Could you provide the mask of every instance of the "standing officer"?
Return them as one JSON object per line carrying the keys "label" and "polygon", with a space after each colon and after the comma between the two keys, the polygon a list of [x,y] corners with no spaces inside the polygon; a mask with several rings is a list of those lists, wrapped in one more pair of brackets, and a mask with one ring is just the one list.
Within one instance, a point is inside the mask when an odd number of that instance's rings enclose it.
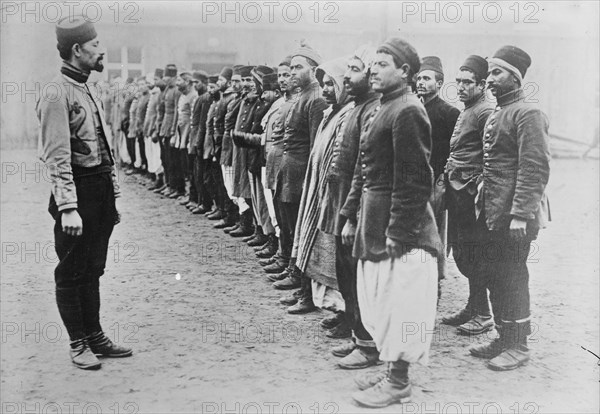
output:
{"label": "standing officer", "polygon": [[108,126],[105,121],[102,106],[86,85],[90,72],[103,70],[103,57],[94,25],[80,16],[70,16],[59,21],[56,28],[59,54],[63,60],[60,74],[53,79],[54,93],[39,100],[35,108],[41,125],[40,138],[41,158],[49,168],[52,184],[49,211],[55,220],[54,234],[56,251],[60,261],[55,270],[56,298],[58,309],[71,341],[70,357],[76,366],[83,369],[99,369],[101,364],[95,355],[110,357],[126,357],[132,355],[132,350],[115,344],[103,333],[99,318],[100,300],[99,279],[104,273],[109,241],[114,225],[120,220],[114,201],[119,194],[112,154],[107,139]]}

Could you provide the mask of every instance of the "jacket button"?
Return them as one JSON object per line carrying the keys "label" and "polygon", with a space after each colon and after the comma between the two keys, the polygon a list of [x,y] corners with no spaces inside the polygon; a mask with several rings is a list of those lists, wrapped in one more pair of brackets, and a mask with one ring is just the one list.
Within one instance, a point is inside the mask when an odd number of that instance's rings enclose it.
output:
{"label": "jacket button", "polygon": [[363,188],[363,192],[367,192],[367,188]]}
{"label": "jacket button", "polygon": [[489,154],[488,153],[484,153],[484,157],[487,157],[485,158],[489,157]]}
{"label": "jacket button", "polygon": [[287,151],[284,151],[283,154],[286,155],[287,153]]}
{"label": "jacket button", "polygon": [[487,162],[484,163],[485,166],[489,166],[489,163]]}
{"label": "jacket button", "polygon": [[366,164],[362,164],[361,168],[362,166],[362,168],[366,168]]}

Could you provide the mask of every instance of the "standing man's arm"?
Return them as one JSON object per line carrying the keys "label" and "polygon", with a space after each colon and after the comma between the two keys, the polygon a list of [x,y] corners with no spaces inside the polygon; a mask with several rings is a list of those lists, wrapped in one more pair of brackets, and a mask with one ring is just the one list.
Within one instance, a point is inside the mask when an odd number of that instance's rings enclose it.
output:
{"label": "standing man's arm", "polygon": [[77,194],[71,166],[71,154],[68,104],[65,91],[57,91],[63,96],[51,96],[43,97],[38,104],[38,115],[41,125],[41,158],[49,168],[52,185],[52,193],[61,217],[63,231],[69,235],[78,236],[82,234],[82,221],[77,211]]}
{"label": "standing man's arm", "polygon": [[548,141],[548,122],[544,113],[537,108],[518,115],[516,120],[517,126],[518,166],[515,191],[510,213],[513,217],[510,226],[510,233],[513,238],[519,239],[525,236],[527,221],[533,220],[549,179],[550,168],[549,164],[550,156]]}
{"label": "standing man's arm", "polygon": [[392,128],[393,150],[394,154],[393,171],[393,183],[391,196],[390,219],[386,232],[388,252],[393,257],[400,257],[406,253],[399,248],[398,244],[411,245],[415,243],[433,188],[433,178],[432,171],[429,161],[432,146],[431,129],[426,113],[415,106],[411,106],[404,109],[395,119]]}

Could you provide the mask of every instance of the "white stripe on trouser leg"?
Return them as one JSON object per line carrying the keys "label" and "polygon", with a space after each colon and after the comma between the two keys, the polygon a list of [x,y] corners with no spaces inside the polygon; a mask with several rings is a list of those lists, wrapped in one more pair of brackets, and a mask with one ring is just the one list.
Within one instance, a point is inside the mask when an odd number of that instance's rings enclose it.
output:
{"label": "white stripe on trouser leg", "polygon": [[435,259],[428,253],[420,249],[416,249],[399,259],[388,259],[378,262],[360,260],[357,269],[357,294],[362,322],[372,337],[380,353],[380,359],[387,362],[401,360],[411,363],[419,362],[424,365],[428,363],[429,349],[434,332],[437,296],[437,264]]}

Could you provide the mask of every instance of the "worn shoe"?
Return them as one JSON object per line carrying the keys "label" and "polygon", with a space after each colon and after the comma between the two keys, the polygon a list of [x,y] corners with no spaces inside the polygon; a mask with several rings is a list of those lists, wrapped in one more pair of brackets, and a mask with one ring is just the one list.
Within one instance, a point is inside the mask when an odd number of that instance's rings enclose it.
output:
{"label": "worn shoe", "polygon": [[494,358],[502,353],[506,348],[505,342],[501,338],[497,338],[492,341],[486,344],[476,345],[470,348],[469,351],[472,355],[478,358],[489,359]]}
{"label": "worn shoe", "polygon": [[349,338],[352,336],[352,331],[348,323],[343,319],[339,324],[334,327],[326,332],[325,335],[330,338],[336,339],[340,339]]}
{"label": "worn shoe", "polygon": [[343,319],[344,321],[345,316],[344,312],[337,312],[333,315],[325,318],[320,321],[320,326],[324,329],[331,329],[338,325]]}
{"label": "worn shoe", "polygon": [[360,347],[356,347],[351,353],[339,360],[337,364],[340,368],[349,370],[356,369],[361,369],[373,366],[382,364],[383,362],[379,360],[379,353],[374,348],[371,353],[366,351]]}
{"label": "worn shoe", "polygon": [[195,215],[199,215],[204,213],[205,211],[204,207],[200,205],[197,205],[195,208],[191,209],[191,213]]}
{"label": "worn shoe", "polygon": [[270,256],[272,257],[262,259],[258,261],[259,265],[264,266],[262,267],[275,263],[276,261],[276,257],[274,256]]}
{"label": "worn shoe", "polygon": [[239,223],[237,223],[229,227],[223,228],[223,231],[228,234],[232,231],[235,230],[239,229],[240,227]]}
{"label": "worn shoe", "polygon": [[222,219],[213,224],[213,228],[220,229],[224,229],[232,226],[236,223],[233,223],[229,221],[226,220],[228,219]]}
{"label": "worn shoe", "polygon": [[266,244],[261,250],[256,253],[256,256],[260,258],[265,258],[273,256],[277,253],[278,249],[278,240],[274,235]]}
{"label": "worn shoe", "polygon": [[198,207],[198,203],[197,203],[193,201],[189,201],[189,202],[185,204],[185,206],[188,210],[192,210]]}
{"label": "worn shoe", "polygon": [[259,246],[263,246],[270,240],[269,236],[263,234],[259,234],[254,237],[251,240],[247,241],[248,246],[254,247]]}
{"label": "worn shoe", "polygon": [[341,345],[334,347],[331,351],[332,355],[336,356],[337,357],[345,357],[354,351],[357,347],[356,343],[352,341],[349,341]]}
{"label": "worn shoe", "polygon": [[274,274],[283,272],[287,267],[287,266],[276,261],[275,262],[269,265],[264,266],[263,268],[266,273]]}
{"label": "worn shoe", "polygon": [[81,340],[72,341],[70,345],[71,347],[69,352],[73,364],[77,367],[81,369],[88,370],[96,370],[101,368],[101,363],[96,356],[92,351],[87,343],[84,339],[79,339]]}
{"label": "worn shoe", "polygon": [[470,320],[463,324],[457,327],[458,333],[465,335],[478,335],[489,331],[494,328],[495,324],[491,316],[483,316],[477,315]]}
{"label": "worn shoe", "polygon": [[395,403],[404,403],[409,402],[412,392],[410,383],[403,385],[394,384],[386,377],[370,388],[353,393],[352,397],[358,404],[372,408],[382,408]]}
{"label": "worn shoe", "polygon": [[387,370],[382,370],[380,371],[375,371],[365,372],[355,376],[354,381],[357,386],[359,390],[365,390],[372,387],[384,379],[387,375]]}
{"label": "worn shoe", "polygon": [[301,290],[296,290],[290,294],[279,299],[279,302],[284,305],[289,306],[293,305],[297,303],[299,298],[303,295],[302,294]]}
{"label": "worn shoe", "polygon": [[99,332],[94,334],[89,335],[87,339],[90,348],[94,354],[105,357],[110,357],[114,358],[127,357],[131,356],[133,353],[132,349],[121,346],[114,343],[102,332]]}
{"label": "worn shoe", "polygon": [[268,274],[267,277],[271,282],[277,282],[285,279],[293,273],[293,272],[288,266],[283,272],[274,274]]}
{"label": "worn shoe", "polygon": [[291,306],[287,309],[287,313],[292,314],[303,314],[312,312],[318,309],[315,306],[311,296],[303,296],[298,299],[297,303]]}
{"label": "worn shoe", "polygon": [[173,199],[178,199],[185,196],[184,193],[176,191],[175,191],[168,195],[168,198]]}
{"label": "worn shoe", "polygon": [[185,205],[189,203],[190,201],[189,197],[185,196],[183,198],[179,199],[178,200],[179,204],[181,205]]}
{"label": "worn shoe", "polygon": [[471,310],[465,307],[461,310],[451,315],[442,318],[441,323],[452,326],[458,326],[464,324],[476,316]]}
{"label": "worn shoe", "polygon": [[257,236],[257,234],[256,232],[252,234],[253,235],[243,237],[241,240],[242,241],[246,243],[253,239]]}
{"label": "worn shoe", "polygon": [[[276,289],[281,290],[289,290],[299,288],[301,287],[301,278],[293,275],[292,274],[280,281],[274,282],[272,286]],[[271,272],[266,272],[269,273],[273,273]],[[265,269],[267,268],[266,266]]]}
{"label": "worn shoe", "polygon": [[497,356],[490,360],[487,365],[490,369],[497,371],[506,371],[515,369],[527,363],[530,358],[530,353],[528,347],[524,345],[515,345],[505,350]]}
{"label": "worn shoe", "polygon": [[153,190],[153,192],[158,194],[159,193],[163,192],[164,190],[168,188],[169,187],[165,184],[162,185],[162,186]]}
{"label": "worn shoe", "polygon": [[229,234],[231,237],[238,238],[252,235],[254,233],[254,229],[253,227],[245,226],[240,226],[238,229],[230,231]]}
{"label": "worn shoe", "polygon": [[220,210],[216,210],[215,212],[205,216],[209,219],[209,220],[214,221],[220,220],[225,218],[225,214]]}

